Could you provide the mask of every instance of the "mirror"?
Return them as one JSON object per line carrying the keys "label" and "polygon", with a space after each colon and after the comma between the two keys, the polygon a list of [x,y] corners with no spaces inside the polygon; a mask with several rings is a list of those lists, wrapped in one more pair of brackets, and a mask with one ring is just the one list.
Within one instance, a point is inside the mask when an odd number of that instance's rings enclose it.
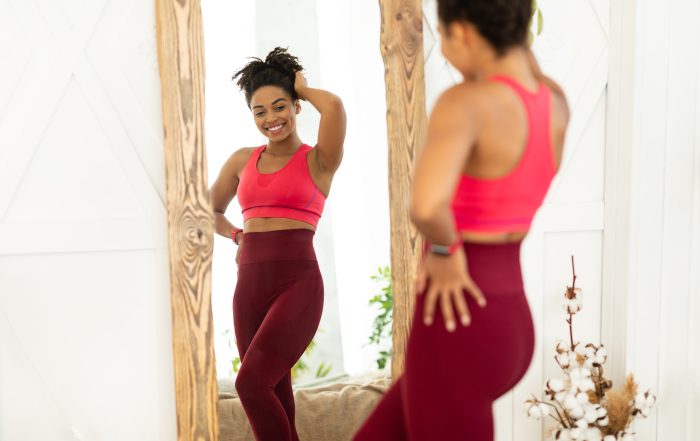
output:
{"label": "mirror", "polygon": [[[365,361],[360,357],[349,357],[347,352],[351,350],[347,344],[348,339],[359,338],[354,336],[361,335],[356,332],[344,332],[348,327],[353,328],[361,328],[358,318],[362,315],[360,308],[355,311],[345,308],[345,298],[342,293],[346,287],[345,282],[352,284],[364,276],[357,276],[358,272],[351,273],[360,278],[353,278],[347,275],[344,279],[341,275],[348,268],[341,266],[338,262],[342,259],[347,259],[353,266],[353,272],[358,269],[357,262],[367,263],[357,258],[359,257],[368,256],[370,260],[377,257],[377,253],[370,254],[366,254],[368,249],[374,251],[373,247],[381,246],[382,243],[388,246],[388,240],[384,242],[380,241],[371,241],[365,240],[363,244],[364,248],[358,245],[357,238],[376,237],[376,232],[381,230],[375,230],[373,226],[363,217],[363,213],[369,213],[372,222],[376,221],[377,214],[382,212],[381,208],[376,213],[369,210],[358,210],[357,207],[363,205],[372,207],[375,203],[377,196],[382,194],[371,191],[367,193],[356,191],[359,186],[364,189],[368,187],[373,190],[383,187],[383,179],[372,180],[373,174],[367,173],[368,168],[380,163],[381,159],[380,155],[374,155],[378,150],[374,148],[377,144],[375,134],[384,132],[370,129],[375,128],[378,120],[383,124],[383,118],[380,117],[381,112],[374,116],[377,118],[362,119],[376,109],[373,105],[367,106],[366,103],[372,103],[376,102],[376,97],[381,95],[382,90],[381,83],[381,65],[377,59],[376,80],[379,87],[374,88],[379,93],[373,94],[365,94],[369,91],[373,90],[371,77],[362,78],[362,81],[357,81],[356,76],[360,70],[370,72],[372,63],[366,63],[367,54],[373,52],[365,48],[371,48],[377,36],[376,28],[371,28],[365,32],[360,32],[356,35],[353,33],[361,21],[355,22],[353,11],[350,7],[344,9],[339,5],[334,5],[334,9],[323,9],[327,6],[310,4],[311,9],[316,8],[314,13],[309,16],[301,14],[303,4],[298,3],[293,5],[281,3],[269,2],[261,2],[253,5],[249,5],[247,10],[248,18],[254,17],[247,22],[245,22],[246,15],[240,13],[240,9],[235,11],[229,11],[228,14],[224,11],[216,12],[208,12],[207,5],[203,5],[204,9],[206,29],[205,35],[216,34],[218,33],[212,29],[211,23],[215,23],[218,19],[225,17],[237,17],[240,23],[231,23],[231,18],[219,25],[221,29],[220,35],[228,35],[233,32],[233,36],[229,37],[230,41],[251,41],[244,39],[239,39],[231,29],[233,27],[236,31],[248,35],[249,40],[253,38],[255,42],[254,47],[247,48],[245,54],[236,55],[244,58],[242,63],[232,63],[224,69],[222,74],[220,74],[220,78],[226,78],[227,83],[229,81],[231,74],[241,67],[245,62],[245,57],[252,55],[263,57],[274,47],[279,46],[283,46],[288,47],[291,52],[300,57],[303,64],[307,67],[310,84],[314,86],[329,90],[341,96],[345,101],[347,112],[351,117],[351,122],[348,126],[348,136],[345,143],[346,153],[353,151],[361,153],[352,160],[346,155],[346,160],[335,178],[334,183],[333,192],[328,205],[329,210],[324,217],[322,222],[319,226],[319,231],[316,236],[315,245],[318,250],[325,250],[326,252],[317,251],[319,257],[327,257],[334,265],[329,268],[328,266],[321,268],[324,278],[331,280],[335,279],[336,298],[330,302],[326,302],[326,307],[324,311],[327,322],[322,322],[321,327],[326,323],[331,323],[328,318],[335,314],[339,323],[338,325],[330,324],[340,330],[340,337],[330,338],[331,344],[327,345],[335,349],[332,345],[340,340],[341,348],[343,370],[339,372],[339,376],[349,372],[348,365],[356,362],[363,370],[364,368],[361,364]],[[382,35],[382,49],[394,48],[398,47],[403,50],[391,50],[391,56],[397,64],[387,63],[391,76],[391,84],[387,84],[389,95],[393,100],[388,113],[389,121],[396,123],[399,119],[398,124],[393,126],[393,129],[399,128],[391,137],[391,145],[394,153],[397,149],[405,154],[406,139],[401,137],[407,134],[401,129],[405,129],[407,125],[414,128],[416,132],[420,132],[420,124],[411,124],[411,118],[417,114],[421,113],[423,98],[419,93],[415,103],[408,103],[413,107],[406,108],[406,103],[400,101],[400,97],[405,96],[412,96],[410,91],[421,92],[422,87],[415,86],[418,83],[422,83],[423,78],[420,77],[420,73],[423,62],[423,60],[416,61],[415,53],[405,49],[415,49],[415,34],[421,34],[421,26],[416,26],[416,23],[421,24],[416,20],[402,20],[403,15],[397,13],[398,2],[386,2],[391,4],[391,8],[386,8],[384,14],[387,21],[392,23],[383,28],[387,31]],[[577,253],[576,248],[581,249],[579,244],[585,244],[589,249],[583,249],[583,253],[592,252],[600,258],[600,253],[596,253],[595,249],[596,243],[600,244],[600,240],[594,241],[588,240],[587,235],[578,234],[574,237],[571,237],[572,242],[558,241],[557,243],[565,246],[554,249],[551,245],[545,247],[547,240],[553,237],[562,237],[560,233],[572,231],[579,232],[591,231],[589,226],[581,225],[579,229],[568,226],[563,218],[558,211],[555,203],[562,202],[567,202],[562,197],[554,192],[550,199],[553,203],[543,209],[539,222],[534,225],[534,233],[529,240],[528,250],[525,251],[531,256],[526,260],[533,262],[542,262],[544,258],[548,262],[556,260],[557,255],[561,254],[565,251],[568,253],[571,248]],[[233,116],[229,117],[225,122],[220,123],[222,127],[229,127],[227,136],[221,136],[222,142],[216,141],[216,135],[217,129],[212,127],[209,119],[213,111],[217,106],[216,101],[222,98],[223,106],[227,106],[231,102],[235,102],[230,98],[235,98],[235,92],[231,92],[229,88],[227,92],[217,93],[213,86],[207,85],[207,95],[213,97],[208,100],[207,124],[209,158],[210,181],[213,181],[217,173],[220,168],[217,164],[217,160],[212,158],[216,155],[217,144],[227,144],[229,140],[234,138],[234,133],[238,138],[243,139],[247,136],[244,131],[249,129],[243,128],[233,121],[238,121]],[[440,58],[439,55],[434,55],[441,53],[436,49],[437,45],[435,41],[436,34],[436,22],[434,13],[427,13],[423,20],[423,26],[427,28],[430,32],[424,32],[421,36],[425,38],[425,43],[429,42],[432,44],[426,44],[426,51],[424,55],[426,60],[425,71],[426,85],[434,85],[438,84],[449,85],[450,82],[456,80],[452,75],[450,70]],[[233,290],[231,281],[231,276],[229,274],[234,266],[230,262],[234,259],[230,250],[227,255],[224,247],[232,245],[228,240],[222,242],[221,239],[217,239],[217,243],[224,243],[223,247],[219,245],[216,249],[215,253],[224,253],[223,255],[228,256],[222,259],[215,255],[214,260],[214,305],[215,315],[219,316],[218,311],[223,311],[230,310],[228,303],[228,294],[223,298],[227,300],[219,302],[217,293],[223,285],[217,282],[218,262],[224,266],[224,272],[229,284],[228,288],[224,287],[222,292],[228,289],[229,294]],[[531,279],[527,281],[530,286],[536,287],[528,291],[535,292],[533,303],[536,310],[549,310],[556,303],[549,299],[557,296],[549,296],[548,292],[550,287],[558,286],[560,284],[554,279],[560,276],[555,276],[554,271],[549,271],[546,276],[546,279],[540,277]],[[536,42],[535,52],[549,53],[552,49],[551,42],[557,40],[560,35],[568,35],[569,29],[565,24],[573,22],[574,14],[559,10],[556,14],[562,16],[561,21],[563,25],[556,28],[557,32],[550,34],[551,35],[548,39],[544,38],[539,41],[540,49],[538,49]],[[518,422],[523,416],[512,411],[513,407],[511,404],[519,400],[524,390],[517,389],[513,394],[505,398],[497,404],[498,409],[496,413],[509,413],[506,420]],[[276,35],[283,30],[288,28],[290,23],[302,23],[316,23],[316,27],[305,27],[303,31],[296,29],[292,30],[292,34],[285,44],[278,41],[270,41],[272,35]],[[304,122],[300,120],[299,128],[299,132],[302,137],[309,144],[313,143],[313,132],[310,136],[309,131],[303,132],[309,128],[314,115],[313,111],[309,110],[312,117]],[[207,63],[209,76],[206,83],[210,83],[209,78],[218,76],[212,74],[212,66],[216,66],[216,61],[209,61],[214,55],[217,51],[215,47],[207,50]],[[575,86],[584,86],[584,90],[588,83],[584,82],[580,82],[581,79],[577,75],[575,83],[571,78],[566,78],[564,82],[565,88],[572,88]],[[232,424],[231,433],[241,434],[241,432],[246,430],[246,420],[244,416],[237,424]],[[400,237],[405,241],[409,241],[406,229],[401,227],[397,228],[396,223],[393,224],[393,230],[399,234],[394,235]],[[245,145],[255,145],[259,143],[255,141],[259,135],[251,130],[255,129],[253,124],[249,126],[250,130],[250,141],[246,140]],[[355,54],[361,54],[363,68],[369,65],[369,69],[355,69],[356,64],[352,61]],[[227,156],[236,150],[236,146],[231,146],[224,149],[223,158],[218,158],[218,164],[222,164]],[[333,373],[333,367],[327,369],[328,365],[324,364],[320,372],[327,370],[328,379],[320,381],[333,380],[335,379],[337,384],[339,379],[329,374]],[[306,383],[301,381],[297,382],[297,392],[301,393],[302,390],[307,389],[303,386],[313,386],[319,384],[309,383],[307,379]],[[538,376],[537,373],[542,371],[541,365],[537,365],[536,368],[528,381],[534,382]],[[305,46],[301,44],[295,45],[295,39],[302,39],[302,37],[309,39],[311,46]],[[406,75],[410,78],[410,72],[415,72],[411,68],[415,65],[419,73],[417,81],[415,75],[412,80],[409,78],[404,78],[400,75]],[[556,59],[562,61],[562,68],[560,72],[568,70],[565,64],[570,64],[571,60],[560,57]],[[216,343],[219,348],[223,345],[231,347],[230,340],[222,339],[217,340],[224,343]],[[570,173],[580,169],[574,167],[571,159],[569,164],[565,164],[570,170],[564,170]],[[220,405],[220,414],[225,416],[231,420],[230,415],[232,413],[230,408],[222,413]],[[227,47],[223,59],[229,60],[231,56],[231,49]],[[233,370],[233,360],[227,360],[219,355],[220,363],[230,363]],[[354,127],[352,123],[354,115],[360,115],[358,118],[362,124],[356,124]],[[284,11],[285,19],[275,19],[275,15],[281,11]],[[400,31],[407,26],[414,30],[408,32],[409,35],[405,35]],[[367,47],[361,42],[364,35],[371,36],[367,41]],[[377,206],[384,207],[388,205],[385,197]],[[359,251],[353,257],[352,253],[346,254],[339,250]],[[221,334],[230,336],[230,329],[223,328]],[[579,124],[579,136],[589,132],[581,132],[581,129],[588,126]],[[412,57],[408,63],[402,63],[401,57]],[[239,112],[239,116],[250,111],[245,107],[238,107],[244,110]],[[338,197],[342,204],[333,205],[334,198]],[[222,386],[222,396],[226,402],[226,389]],[[353,173],[357,171],[363,174],[359,180]],[[314,74],[312,71],[314,63],[315,63],[319,73]],[[391,179],[392,183],[397,179],[402,179],[400,170],[395,179]],[[237,220],[234,213],[232,220],[240,225],[240,216]],[[317,420],[309,419],[312,425],[321,420],[317,415]],[[327,237],[331,238],[330,242],[319,245]],[[207,45],[211,45],[212,38],[206,36]],[[375,175],[382,175],[381,171],[386,169],[386,167],[377,167],[380,172]],[[588,58],[573,60],[577,62],[590,61]],[[440,81],[436,80],[436,74],[442,76],[444,81]],[[358,166],[350,168],[351,172],[345,172],[348,168],[348,164]],[[352,150],[348,147],[352,145],[358,145],[357,150]],[[224,322],[228,321],[228,318],[218,319],[214,321]],[[600,126],[590,126],[593,131],[598,130]],[[222,436],[225,436],[226,426],[223,424]],[[392,34],[392,39],[383,39],[388,34]],[[597,111],[601,107],[593,105],[591,108]],[[275,28],[273,31],[266,31],[267,26]],[[315,433],[318,433],[321,428],[314,426]],[[310,29],[316,29],[310,35],[306,34]],[[546,333],[546,338],[553,336],[553,333]],[[308,47],[313,47],[312,53],[308,53]],[[225,101],[224,99],[227,93],[232,94]],[[352,317],[351,322],[343,317],[348,316]],[[220,385],[227,386],[226,382],[221,380]],[[594,54],[594,51],[588,51],[585,55]],[[360,224],[360,229],[365,229],[355,234]],[[432,2],[426,0],[424,7]],[[337,183],[344,182],[348,185],[343,186]],[[342,412],[350,406],[346,406],[339,411]],[[318,57],[318,61],[314,62],[314,55]],[[592,153],[603,151],[602,150],[599,148]],[[366,20],[366,13],[365,16],[356,14]],[[434,89],[429,95],[435,96]],[[587,155],[586,159],[596,160]],[[227,257],[229,260],[229,264],[224,263]],[[595,104],[595,100],[585,104]],[[228,366],[223,366],[223,371],[227,370]],[[325,406],[325,411],[333,406]],[[352,139],[356,140],[356,144],[349,141]],[[363,302],[359,302],[354,305],[366,304]],[[243,102],[243,98],[239,95],[240,102]],[[222,134],[226,132],[226,129],[221,129]],[[397,192],[392,192],[393,197],[397,195]],[[391,66],[398,67],[398,69],[391,69]],[[410,93],[406,95],[401,94],[407,91]],[[366,12],[371,13],[371,9],[368,8]],[[310,64],[304,60],[311,59]],[[601,187],[590,187],[594,190]],[[574,40],[566,41],[574,44]],[[600,143],[596,143],[597,148],[600,147]],[[350,230],[354,234],[346,234]],[[352,314],[344,314],[349,310]],[[331,437],[326,436],[327,439],[336,439]],[[401,23],[395,23],[392,21],[401,21]],[[343,182],[342,176],[347,176]],[[323,228],[328,228],[324,234]],[[536,354],[539,359],[542,354]],[[590,97],[600,96],[591,94]],[[218,350],[218,354],[222,353],[221,349]],[[289,9],[282,9],[286,5]],[[360,129],[353,131],[353,127]],[[599,279],[595,273],[593,277]],[[220,313],[225,316],[229,313]],[[600,84],[593,85],[597,88]],[[231,395],[231,400],[236,399]],[[401,150],[401,146],[404,146],[404,150]],[[373,262],[373,266],[376,266],[376,262]],[[335,309],[331,306],[335,303]],[[398,192],[399,196],[404,193]],[[398,255],[404,257],[400,252]],[[304,408],[300,406],[297,410]],[[571,85],[567,85],[570,80]],[[384,137],[380,133],[379,137]],[[404,289],[400,292],[408,291]],[[222,302],[224,306],[219,306]],[[347,326],[349,322],[352,326]],[[359,45],[360,49],[355,48]],[[348,100],[344,97],[350,97]],[[306,129],[303,128],[306,123]],[[367,201],[373,201],[368,204]],[[339,216],[337,213],[343,213]],[[326,256],[322,256],[322,254],[327,254]],[[318,120],[317,114],[315,119]],[[361,25],[358,29],[362,29]],[[400,83],[403,79],[404,83]],[[317,81],[316,85],[313,81]],[[392,166],[396,166],[395,162]],[[588,200],[587,196],[584,200]],[[388,237],[388,233],[384,236]],[[546,292],[542,288],[546,288]],[[230,381],[228,386],[231,386]],[[318,77],[314,78],[316,74]]]}
{"label": "mirror", "polygon": [[[388,268],[390,246],[384,70],[379,44],[379,9],[375,3],[357,4],[332,2],[271,0],[249,1],[235,3],[206,1],[202,3],[206,73],[205,93],[206,108],[205,125],[209,184],[214,183],[231,155],[241,147],[264,146],[268,141],[257,128],[254,115],[232,77],[254,57],[263,58],[278,45],[298,58],[310,87],[329,91],[341,98],[347,115],[347,126],[342,163],[333,178],[331,190],[313,240],[324,288],[322,317],[316,333],[303,356],[291,368],[292,379],[297,395],[297,426],[301,434],[308,420],[319,417],[305,414],[303,400],[315,400],[313,393],[299,395],[301,389],[339,390],[349,384],[361,385],[379,379],[388,385],[391,346],[390,325],[380,326],[392,309],[385,294],[390,282],[388,271],[379,272],[378,268]],[[241,365],[235,341],[232,301],[237,282],[236,247],[229,239],[216,234],[212,270],[212,302],[216,363],[220,394],[220,423],[223,430],[248,430],[241,410],[229,401],[236,401],[235,380]],[[309,102],[301,100],[301,112],[296,117],[297,134],[303,143],[313,146],[317,143],[320,115]],[[244,225],[238,198],[234,198],[226,210],[225,217],[238,228]],[[372,407],[373,400],[356,420],[358,426]],[[337,416],[349,410],[336,409]]]}

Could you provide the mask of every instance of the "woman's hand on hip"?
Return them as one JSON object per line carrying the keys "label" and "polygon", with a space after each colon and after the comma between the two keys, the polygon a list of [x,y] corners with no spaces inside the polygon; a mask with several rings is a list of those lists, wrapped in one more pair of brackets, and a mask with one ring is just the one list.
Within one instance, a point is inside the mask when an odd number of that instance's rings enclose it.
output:
{"label": "woman's hand on hip", "polygon": [[[424,303],[423,323],[428,326],[433,323],[435,311],[439,302],[441,312],[447,330],[451,332],[456,330],[455,309],[462,325],[467,326],[471,323],[471,317],[463,291],[467,291],[481,308],[486,307],[486,301],[484,295],[468,273],[464,251],[461,247],[451,256],[440,256],[431,253],[427,255],[419,268],[415,289],[418,295],[422,295]],[[424,292],[427,285],[429,290]]]}
{"label": "woman's hand on hip", "polygon": [[238,242],[236,255],[235,259],[235,263],[238,265],[241,252],[243,245],[243,236],[241,233],[239,236]]}

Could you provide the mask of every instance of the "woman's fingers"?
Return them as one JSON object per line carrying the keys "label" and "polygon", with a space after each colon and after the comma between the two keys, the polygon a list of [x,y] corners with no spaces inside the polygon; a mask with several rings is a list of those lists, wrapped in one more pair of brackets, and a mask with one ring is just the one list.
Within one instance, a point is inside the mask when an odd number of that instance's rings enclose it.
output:
{"label": "woman's fingers", "polygon": [[420,268],[419,268],[415,284],[415,292],[419,295],[423,294],[425,287],[427,278],[426,273],[422,267]]}
{"label": "woman's fingers", "polygon": [[467,278],[462,284],[450,288],[442,284],[431,284],[425,295],[424,304],[423,321],[425,325],[429,326],[433,323],[436,310],[439,306],[443,321],[447,330],[452,333],[456,328],[456,320],[455,311],[460,322],[464,326],[468,326],[471,322],[471,316],[468,304],[464,295],[464,291],[468,291],[471,296],[481,308],[486,307],[486,300],[484,294],[476,284]]}
{"label": "woman's fingers", "polygon": [[434,286],[431,286],[425,296],[424,305],[424,311],[423,320],[425,325],[429,326],[432,324],[436,306],[438,294],[439,294],[437,290]]}
{"label": "woman's fingers", "polygon": [[464,326],[468,326],[470,324],[471,320],[467,303],[463,294],[461,287],[460,289],[453,292],[453,299],[455,307],[459,315],[461,324]]}
{"label": "woman's fingers", "polygon": [[452,303],[451,299],[452,297],[452,290],[445,290],[440,293],[440,302],[441,310],[446,329],[450,332],[453,332],[456,328],[454,315]]}
{"label": "woman's fingers", "polygon": [[465,285],[465,289],[467,290],[477,303],[480,307],[484,308],[487,304],[486,299],[483,293],[477,285],[473,281],[469,280]]}

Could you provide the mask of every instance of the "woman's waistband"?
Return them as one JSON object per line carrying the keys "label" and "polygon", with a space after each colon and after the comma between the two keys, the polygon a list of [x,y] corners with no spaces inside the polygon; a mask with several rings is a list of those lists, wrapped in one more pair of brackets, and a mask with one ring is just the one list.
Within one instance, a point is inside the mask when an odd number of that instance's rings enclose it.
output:
{"label": "woman's waistband", "polygon": [[244,232],[241,253],[239,257],[239,263],[242,264],[271,261],[283,261],[306,260],[316,261],[316,255],[313,246],[314,230],[300,228],[302,229],[291,229],[261,232]]}

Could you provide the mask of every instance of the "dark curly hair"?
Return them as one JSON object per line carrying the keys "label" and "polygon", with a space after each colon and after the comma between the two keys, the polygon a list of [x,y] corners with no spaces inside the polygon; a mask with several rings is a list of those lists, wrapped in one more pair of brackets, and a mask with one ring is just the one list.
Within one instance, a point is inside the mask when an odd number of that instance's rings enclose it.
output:
{"label": "dark curly hair", "polygon": [[503,55],[509,48],[524,44],[527,40],[533,9],[532,0],[438,0],[438,13],[440,20],[445,26],[455,21],[466,21],[474,25],[483,37],[487,39],[499,55]]}
{"label": "dark curly hair", "polygon": [[299,63],[298,58],[288,53],[286,48],[276,47],[267,56],[264,61],[256,57],[251,57],[252,61],[247,64],[240,70],[234,74],[232,78],[244,93],[248,105],[250,108],[250,101],[254,92],[259,88],[270,85],[279,87],[288,92],[294,101],[298,99],[294,86],[296,72],[302,71],[303,67]]}

